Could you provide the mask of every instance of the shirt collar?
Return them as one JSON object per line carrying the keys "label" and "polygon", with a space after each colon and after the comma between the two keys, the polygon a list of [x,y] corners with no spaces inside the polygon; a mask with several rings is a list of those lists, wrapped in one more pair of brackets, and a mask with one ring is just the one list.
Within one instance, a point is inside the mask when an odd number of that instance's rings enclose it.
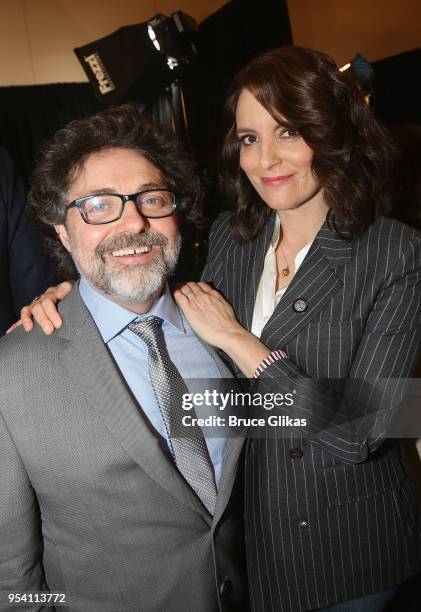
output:
{"label": "shirt collar", "polygon": [[[276,213],[273,232],[268,250],[267,251],[266,257],[271,256],[275,254],[277,244],[279,240],[280,232],[281,225],[279,216]],[[295,260],[295,269],[297,270],[303,261],[309,250],[314,240],[314,239],[305,245],[297,254]]]}
{"label": "shirt collar", "polygon": [[276,247],[279,239],[280,231],[280,219],[278,215],[279,214],[275,214],[275,222],[272,237],[270,243],[269,249],[267,250],[275,250]]}
{"label": "shirt collar", "polygon": [[117,304],[110,299],[101,294],[88,282],[86,278],[81,277],[79,284],[79,290],[81,297],[91,314],[96,324],[104,342],[107,343],[124,330],[130,322],[136,319],[141,319],[151,315],[156,315],[174,327],[181,333],[186,333],[185,328],[181,314],[170,293],[168,286],[167,284],[159,299],[150,311],[144,314],[140,315]]}

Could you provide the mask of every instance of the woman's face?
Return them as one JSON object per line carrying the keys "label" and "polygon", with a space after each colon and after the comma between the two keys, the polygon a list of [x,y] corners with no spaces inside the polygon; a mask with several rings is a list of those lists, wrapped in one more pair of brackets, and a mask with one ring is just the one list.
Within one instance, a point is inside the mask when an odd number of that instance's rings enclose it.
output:
{"label": "woman's face", "polygon": [[248,90],[244,89],[240,95],[237,105],[236,114],[237,135],[240,142],[240,165],[255,189],[268,206],[279,211],[295,209],[315,198],[321,198],[319,186],[313,174],[312,169],[313,152],[297,131],[281,126],[256,99]]}

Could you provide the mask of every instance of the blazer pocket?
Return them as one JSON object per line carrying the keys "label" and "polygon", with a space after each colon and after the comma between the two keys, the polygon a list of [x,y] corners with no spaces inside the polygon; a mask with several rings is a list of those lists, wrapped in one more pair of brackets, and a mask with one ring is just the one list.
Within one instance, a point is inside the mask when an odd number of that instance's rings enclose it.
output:
{"label": "blazer pocket", "polygon": [[358,318],[353,320],[333,321],[310,322],[309,326],[311,335],[317,341],[322,341],[337,339],[349,339],[353,337],[357,337],[362,334],[364,326],[364,322]]}
{"label": "blazer pocket", "polygon": [[406,473],[398,457],[394,454],[372,459],[363,463],[336,465],[332,467],[317,470],[317,477],[319,486],[322,490],[328,506],[335,506],[353,503],[360,500],[383,494],[387,490],[398,487],[406,477]]}

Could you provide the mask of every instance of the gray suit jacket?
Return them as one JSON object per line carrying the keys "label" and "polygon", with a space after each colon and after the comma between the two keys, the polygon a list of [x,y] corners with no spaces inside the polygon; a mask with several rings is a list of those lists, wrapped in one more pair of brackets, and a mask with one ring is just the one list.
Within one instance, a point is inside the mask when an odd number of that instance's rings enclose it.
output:
{"label": "gray suit jacket", "polygon": [[[294,392],[294,411],[311,418],[317,426],[309,438],[281,430],[249,439],[245,468],[247,554],[252,607],[263,612],[299,612],[389,589],[421,569],[421,528],[415,498],[400,457],[398,444],[383,437],[396,400],[402,391],[402,379],[411,376],[419,353],[421,324],[421,239],[418,233],[400,223],[383,217],[376,220],[357,241],[338,236],[324,223],[299,270],[263,330],[260,338],[271,350],[283,349],[288,357],[274,363],[261,375],[260,390]],[[216,221],[211,231],[208,263],[203,276],[229,299],[241,323],[250,330],[257,289],[274,224],[274,214],[269,218],[259,238],[242,245],[233,237],[226,213]]]}
{"label": "gray suit jacket", "polygon": [[[243,440],[239,437],[229,439],[215,514],[213,518],[160,449],[156,436],[149,430],[76,289],[61,305],[64,326],[49,338],[37,329],[30,335],[18,330],[0,341],[0,590],[0,611],[8,610],[6,593],[47,589],[67,593],[67,609],[76,612],[205,611],[244,609],[247,597],[242,569],[241,507],[238,507],[235,480]],[[215,355],[222,374],[229,377],[225,367]]]}

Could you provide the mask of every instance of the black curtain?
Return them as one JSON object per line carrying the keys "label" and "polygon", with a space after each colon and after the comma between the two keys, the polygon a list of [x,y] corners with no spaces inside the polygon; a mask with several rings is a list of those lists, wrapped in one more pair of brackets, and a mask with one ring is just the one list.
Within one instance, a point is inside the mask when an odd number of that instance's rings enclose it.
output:
{"label": "black curtain", "polygon": [[88,83],[65,83],[58,84],[0,87],[0,145],[9,151],[21,176],[27,187],[35,158],[41,144],[55,133],[57,129],[65,125],[71,120],[85,116],[99,109],[101,105],[96,99],[91,88]]}
{"label": "black curtain", "polygon": [[373,66],[375,78],[374,83],[374,107],[377,117],[386,124],[401,123],[412,123],[421,125],[421,47],[374,62]]}
{"label": "black curtain", "polygon": [[[193,147],[201,166],[208,177],[210,185],[215,185],[215,179],[219,154],[225,130],[223,122],[223,106],[230,83],[236,72],[258,54],[279,46],[292,44],[292,36],[286,0],[232,0],[202,22],[199,29],[199,59],[196,71],[194,88],[195,94],[200,99],[200,104],[192,105],[196,111],[190,113],[192,128]],[[217,198],[211,211],[213,217],[221,207]]]}

